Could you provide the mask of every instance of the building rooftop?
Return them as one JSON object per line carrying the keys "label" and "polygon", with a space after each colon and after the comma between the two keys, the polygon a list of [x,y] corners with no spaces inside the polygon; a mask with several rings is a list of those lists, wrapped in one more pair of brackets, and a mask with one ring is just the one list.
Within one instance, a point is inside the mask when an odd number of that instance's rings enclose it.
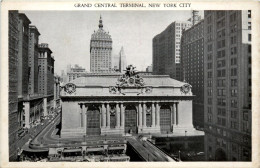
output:
{"label": "building rooftop", "polygon": [[[96,75],[98,74],[93,75],[89,74],[86,74],[70,82],[71,83],[75,84],[77,86],[104,86],[102,87],[111,86],[115,86],[117,83],[120,76],[120,74],[104,74]],[[144,86],[153,86],[157,87],[160,86],[182,87],[185,83],[171,78],[167,75],[150,75],[148,76],[144,75],[142,77],[144,81]]]}

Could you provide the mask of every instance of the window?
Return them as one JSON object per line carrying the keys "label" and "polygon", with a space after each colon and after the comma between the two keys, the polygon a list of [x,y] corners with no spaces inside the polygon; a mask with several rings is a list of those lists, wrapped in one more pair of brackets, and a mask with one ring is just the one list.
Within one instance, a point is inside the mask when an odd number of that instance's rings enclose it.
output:
{"label": "window", "polygon": [[248,22],[248,30],[251,30],[251,22]]}
{"label": "window", "polygon": [[231,68],[231,76],[237,76],[237,68]]}
{"label": "window", "polygon": [[237,86],[237,79],[231,79],[231,86]]}
{"label": "window", "polygon": [[219,60],[221,61],[217,61],[217,65],[218,69],[220,67],[225,67],[225,60]]}
{"label": "window", "polygon": [[237,25],[235,24],[233,25],[231,25],[230,28],[230,33],[235,33],[237,30]]}
{"label": "window", "polygon": [[211,114],[212,114],[212,108],[210,107],[208,107],[208,113]]}
{"label": "window", "polygon": [[248,45],[248,53],[251,53],[251,45]]}
{"label": "window", "polygon": [[232,47],[231,50],[231,55],[233,55],[237,54],[237,47]]}
{"label": "window", "polygon": [[248,10],[248,18],[251,18],[251,10]]}
{"label": "window", "polygon": [[251,41],[251,34],[248,34],[248,41]]}
{"label": "window", "polygon": [[208,89],[208,96],[212,96],[212,89]]}
{"label": "window", "polygon": [[231,97],[237,97],[237,89],[231,89]]}
{"label": "window", "polygon": [[209,44],[208,47],[208,51],[212,51],[212,44]]}
{"label": "window", "polygon": [[232,22],[236,21],[237,17],[236,13],[234,13],[230,15],[230,22]]}
{"label": "window", "polygon": [[212,80],[208,80],[208,84],[207,82],[208,86],[207,84],[208,87],[212,87]]}
{"label": "window", "polygon": [[208,78],[212,78],[212,72],[208,72]]}
{"label": "window", "polygon": [[208,60],[212,60],[212,54],[208,54]]}
{"label": "window", "polygon": [[212,63],[208,63],[208,69],[212,69]]}
{"label": "window", "polygon": [[225,37],[225,29],[221,30],[217,32],[217,38]]}
{"label": "window", "polygon": [[210,104],[211,106],[212,102],[212,98],[208,98],[208,104]]}
{"label": "window", "polygon": [[233,110],[231,110],[231,118],[232,118],[236,119],[237,117],[237,111]]}
{"label": "window", "polygon": [[226,116],[226,110],[221,108],[218,108],[218,113],[217,114],[221,116]]}
{"label": "window", "polygon": [[220,50],[222,51],[218,51],[217,54],[217,58],[225,57],[225,50]]}
{"label": "window", "polygon": [[217,29],[219,29],[225,26],[225,19],[223,19],[217,22]]}
{"label": "window", "polygon": [[237,65],[237,58],[231,58],[231,65]]}
{"label": "window", "polygon": [[238,129],[238,123],[235,121],[231,121],[230,123],[230,127],[233,129]]}
{"label": "window", "polygon": [[231,107],[236,108],[237,108],[238,104],[237,105],[237,100],[231,100]]}
{"label": "window", "polygon": [[248,111],[243,111],[243,120],[248,121],[248,115],[249,117],[248,112]]}
{"label": "window", "polygon": [[237,39],[236,36],[232,36],[231,39],[231,44],[236,44]]}

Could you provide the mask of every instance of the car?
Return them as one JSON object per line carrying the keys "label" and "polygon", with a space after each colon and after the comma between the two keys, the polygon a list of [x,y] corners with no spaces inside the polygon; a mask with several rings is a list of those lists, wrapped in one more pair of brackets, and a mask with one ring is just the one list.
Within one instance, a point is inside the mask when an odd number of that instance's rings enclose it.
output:
{"label": "car", "polygon": [[198,152],[197,155],[200,156],[204,155],[204,152]]}

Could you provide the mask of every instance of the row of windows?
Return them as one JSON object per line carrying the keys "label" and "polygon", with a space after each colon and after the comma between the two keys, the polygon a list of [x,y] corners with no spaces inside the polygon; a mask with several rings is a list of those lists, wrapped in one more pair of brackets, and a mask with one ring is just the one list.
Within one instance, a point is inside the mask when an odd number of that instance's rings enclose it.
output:
{"label": "row of windows", "polygon": [[226,120],[227,119],[218,117],[217,120],[217,124],[222,126],[226,126]]}
{"label": "row of windows", "polygon": [[224,116],[226,116],[226,109],[222,108],[218,108],[217,111],[217,115]]}

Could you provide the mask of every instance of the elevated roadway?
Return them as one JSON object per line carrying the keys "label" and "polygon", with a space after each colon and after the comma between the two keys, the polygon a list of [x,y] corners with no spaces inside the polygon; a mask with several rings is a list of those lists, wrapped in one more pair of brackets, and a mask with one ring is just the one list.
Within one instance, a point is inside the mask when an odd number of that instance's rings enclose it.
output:
{"label": "elevated roadway", "polygon": [[141,158],[145,161],[154,161],[169,162],[173,162],[177,161],[173,159],[150,142],[146,140],[141,139],[136,136],[125,136],[127,137],[119,136],[95,136],[81,137],[69,138],[63,139],[65,138],[60,138],[57,134],[58,130],[59,129],[55,127],[60,123],[60,115],[57,115],[43,130],[42,132],[41,132],[30,142],[29,147],[27,150],[30,149],[31,153],[34,149],[35,151],[40,150],[47,150],[52,147],[58,147],[85,146],[86,144],[91,145],[91,144],[95,145],[101,143],[107,142],[114,143],[119,143],[124,141],[128,141],[127,142],[139,156]]}

